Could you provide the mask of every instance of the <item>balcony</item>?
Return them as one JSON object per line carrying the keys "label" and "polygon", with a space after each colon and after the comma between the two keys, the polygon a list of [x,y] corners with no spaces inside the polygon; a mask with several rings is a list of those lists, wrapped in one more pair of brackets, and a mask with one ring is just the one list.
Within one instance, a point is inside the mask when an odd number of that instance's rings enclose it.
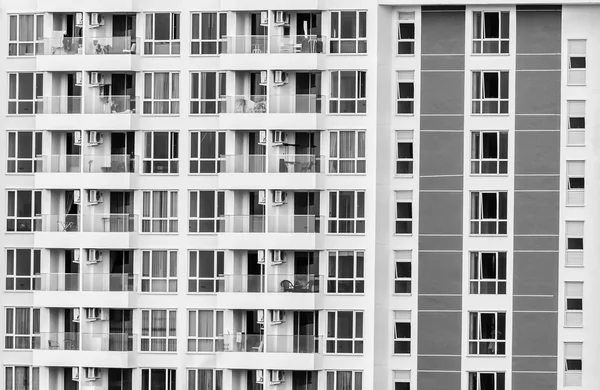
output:
{"label": "balcony", "polygon": [[217,346],[223,347],[216,352],[239,352],[262,353],[319,353],[319,346],[320,336],[306,335],[255,335],[238,334],[234,335],[223,335],[223,343],[217,343]]}
{"label": "balcony", "polygon": [[268,53],[268,36],[262,35],[240,35],[236,36],[227,36],[226,39],[227,43],[226,50],[223,54],[264,54]]}
{"label": "balcony", "polygon": [[41,273],[35,280],[35,290],[48,292],[53,291],[59,291],[63,292],[68,291],[79,291],[80,288],[79,283],[79,273]]}
{"label": "balcony", "polygon": [[326,41],[325,37],[313,35],[302,35],[292,36],[288,35],[284,36],[280,35],[271,36],[270,47],[270,52],[273,54],[325,54],[326,50]]}
{"label": "balcony", "polygon": [[85,110],[85,114],[119,114],[124,115],[136,113],[136,106],[137,98],[129,96],[118,96],[112,95],[110,96],[101,97],[98,99],[86,99]]}
{"label": "balcony", "polygon": [[83,333],[81,338],[82,342],[82,351],[88,351],[105,352],[109,351],[118,352],[124,352],[133,351],[135,337],[133,334],[123,333]]}
{"label": "balcony", "polygon": [[136,291],[136,282],[137,278],[136,275],[115,273],[87,273],[82,275],[83,279],[82,286],[83,284],[83,291],[106,292],[132,292]]}
{"label": "balcony", "polygon": [[135,222],[138,216],[126,214],[93,214],[87,215],[83,218],[83,232],[89,232],[118,233],[127,233],[134,232],[136,229]]}
{"label": "balcony", "polygon": [[299,94],[297,95],[273,95],[269,96],[269,113],[286,114],[322,114],[325,100],[325,96],[321,95],[306,94],[304,95]]}
{"label": "balcony", "polygon": [[39,343],[35,349],[54,351],[80,351],[80,333],[76,332],[45,332],[39,334]]}
{"label": "balcony", "polygon": [[108,36],[104,37],[93,37],[85,39],[85,55],[104,55],[108,56],[123,55],[130,56],[139,54],[139,50],[138,50],[140,39],[136,37],[124,36]]}

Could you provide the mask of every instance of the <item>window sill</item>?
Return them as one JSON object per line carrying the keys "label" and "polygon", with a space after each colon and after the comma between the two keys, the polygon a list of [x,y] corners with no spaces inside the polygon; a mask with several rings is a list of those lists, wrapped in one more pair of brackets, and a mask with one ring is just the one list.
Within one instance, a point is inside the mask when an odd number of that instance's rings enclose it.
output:
{"label": "window sill", "polygon": [[[327,296],[363,296],[367,295],[363,292],[364,293],[333,293],[325,292],[324,295]],[[355,280],[357,279],[352,279]]]}
{"label": "window sill", "polygon": [[176,351],[138,351],[138,353],[143,354],[152,354],[169,355],[173,355],[175,356],[179,353]]}
{"label": "window sill", "polygon": [[[343,353],[327,352],[323,352],[323,355],[328,356],[362,356],[365,354],[363,353]],[[347,340],[338,340],[341,341],[355,341],[351,339]]]}
{"label": "window sill", "polygon": [[356,236],[366,236],[366,233],[325,233],[326,236],[337,236],[335,237],[343,236],[347,236],[351,237]]}
{"label": "window sill", "polygon": [[471,56],[480,57],[495,57],[499,56],[504,57],[510,57],[511,55],[511,53],[477,53],[471,52]]}
{"label": "window sill", "polygon": [[212,173],[194,173],[190,172],[189,174],[188,172],[188,176],[217,176],[221,173],[225,173],[224,172]]}
{"label": "window sill", "polygon": [[392,296],[403,297],[409,297],[413,295],[412,293],[392,293]]}
{"label": "window sill", "polygon": [[182,56],[181,53],[177,54],[147,54],[143,53],[145,54],[140,54],[140,57],[146,57],[150,58],[155,57],[163,57],[161,58],[168,57],[180,57]]}
{"label": "window sill", "polygon": [[469,233],[468,236],[471,237],[481,237],[485,238],[494,237],[504,238],[508,237],[508,234],[481,234]]}
{"label": "window sill", "polygon": [[328,52],[327,55],[334,56],[367,56],[369,55],[368,51],[367,53],[334,53]]}
{"label": "window sill", "polygon": [[498,355],[486,354],[467,354],[466,358],[506,358],[507,356],[506,354],[502,355],[496,354]]}
{"label": "window sill", "polygon": [[215,54],[189,54],[189,56],[193,58],[197,58],[212,57],[217,58],[224,54],[229,54],[227,53],[219,53]]}
{"label": "window sill", "polygon": [[585,144],[566,144],[567,147],[584,147],[587,145]]}
{"label": "window sill", "polygon": [[147,114],[142,113],[138,114],[142,117],[168,117],[177,118],[181,116],[181,114],[151,114],[145,113]]}
{"label": "window sill", "polygon": [[564,328],[573,329],[580,329],[584,327],[583,325],[577,325],[579,326],[571,325],[564,325]]}
{"label": "window sill", "polygon": [[204,296],[209,295],[215,295],[222,292],[189,292],[189,291],[185,294],[190,295],[200,295]]}
{"label": "window sill", "polygon": [[565,268],[573,268],[577,269],[584,268],[584,265],[566,265],[565,263]]}
{"label": "window sill", "polygon": [[198,236],[215,235],[221,233],[227,233],[225,232],[189,232],[189,231],[186,233],[187,235]]}
{"label": "window sill", "polygon": [[179,176],[179,173],[139,173],[140,176],[172,176],[174,177]]}
{"label": "window sill", "polygon": [[[148,235],[156,235],[173,236],[178,235],[181,233],[179,232],[141,232],[140,230],[139,234],[147,236]],[[135,232],[126,232],[129,233],[137,233]]]}
{"label": "window sill", "polygon": [[414,236],[414,233],[394,233],[393,236],[400,237],[410,237]]}
{"label": "window sill", "polygon": [[356,176],[365,176],[368,174],[366,173],[327,173],[327,176],[339,176],[343,177]]}
{"label": "window sill", "polygon": [[189,113],[188,115],[191,117],[217,117],[222,113]]}
{"label": "window sill", "polygon": [[471,177],[508,177],[511,176],[507,173],[497,174],[488,174],[490,173],[482,174],[476,174],[472,173],[468,175]]}
{"label": "window sill", "polygon": [[367,116],[367,113],[332,113],[330,112],[326,114],[332,116],[340,116],[338,117],[345,116]]}
{"label": "window sill", "polygon": [[[32,114],[6,114],[7,117],[34,117],[38,114],[34,113],[30,113]],[[40,114],[44,114],[42,113],[38,113]],[[55,115],[57,114],[52,114]]]}
{"label": "window sill", "polygon": [[166,295],[170,296],[178,294],[178,292],[144,292],[138,291],[139,294],[148,295],[146,294],[159,295]]}
{"label": "window sill", "polygon": [[416,58],[416,57],[415,53],[409,54],[398,54],[397,52],[396,57],[406,58],[408,57],[412,57]]}
{"label": "window sill", "polygon": [[413,113],[395,113],[395,116],[398,117],[415,117],[414,111]]}
{"label": "window sill", "polygon": [[577,84],[571,83],[567,83],[567,86],[571,86],[578,87],[587,86],[587,84],[583,83],[585,84]]}
{"label": "window sill", "polygon": [[572,208],[581,207],[585,207],[585,204],[566,204],[565,207]]}
{"label": "window sill", "polygon": [[[479,117],[486,117],[497,116],[508,117],[512,114],[508,113],[472,113],[469,115]],[[526,115],[525,113],[524,115]]]}

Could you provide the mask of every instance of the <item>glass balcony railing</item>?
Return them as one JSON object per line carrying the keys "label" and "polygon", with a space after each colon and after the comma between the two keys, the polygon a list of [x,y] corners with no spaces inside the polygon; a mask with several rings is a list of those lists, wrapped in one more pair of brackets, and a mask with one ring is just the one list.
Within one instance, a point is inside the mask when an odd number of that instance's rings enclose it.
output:
{"label": "glass balcony railing", "polygon": [[127,333],[83,333],[81,338],[82,348],[83,351],[108,351],[125,352],[134,350],[134,345],[135,335]]}
{"label": "glass balcony railing", "polygon": [[82,275],[82,281],[83,291],[115,292],[131,292],[136,291],[136,275],[131,274],[109,273],[90,273]]}
{"label": "glass balcony railing", "polygon": [[76,232],[80,231],[81,215],[77,214],[63,214],[59,215],[53,214],[46,214],[38,216],[40,217],[36,222],[36,231],[51,232]]}
{"label": "glass balcony railing", "polygon": [[111,37],[91,37],[85,39],[85,55],[134,55],[138,54],[138,43],[139,39],[135,37],[125,36],[115,36]]}
{"label": "glass balcony railing", "polygon": [[45,332],[39,334],[39,341],[34,341],[34,349],[66,351],[75,351],[80,350],[80,333],[76,332]]}
{"label": "glass balcony railing", "polygon": [[112,95],[110,96],[103,96],[86,99],[85,104],[85,114],[136,114],[136,109],[137,97]]}
{"label": "glass balcony railing", "polygon": [[320,233],[321,219],[325,220],[322,216],[312,215],[292,215],[287,214],[283,215],[268,215],[268,231],[274,233]]}
{"label": "glass balcony railing", "polygon": [[83,158],[83,166],[84,172],[97,173],[134,173],[137,165],[138,156],[126,155],[85,155]]}
{"label": "glass balcony railing", "polygon": [[266,343],[266,353],[319,353],[320,336],[308,335],[265,335]]}
{"label": "glass balcony railing", "polygon": [[266,215],[224,215],[224,232],[231,233],[264,233],[265,229]]}
{"label": "glass balcony railing", "polygon": [[83,39],[80,37],[65,37],[63,31],[53,31],[52,38],[44,38],[43,52],[39,52],[36,54],[55,55],[79,55],[83,54]]}
{"label": "glass balcony railing", "polygon": [[321,162],[325,160],[324,156],[305,154],[287,154],[283,155],[273,155],[269,156],[269,173],[323,173],[323,167]]}
{"label": "glass balcony railing", "polygon": [[83,232],[110,232],[114,233],[133,232],[135,231],[136,219],[137,215],[123,214],[94,214],[90,215],[85,215],[83,219]]}
{"label": "glass balcony railing", "polygon": [[79,273],[43,273],[36,276],[35,283],[35,290],[42,291],[79,291]]}
{"label": "glass balcony railing", "polygon": [[226,36],[227,44],[224,53],[231,54],[263,54],[268,52],[268,36],[264,35],[241,35],[237,36]]}
{"label": "glass balcony railing", "polygon": [[237,293],[261,293],[265,292],[265,287],[264,283],[265,279],[265,275],[248,275],[233,274],[229,275],[223,275],[218,281],[218,292]]}
{"label": "glass balcony railing", "polygon": [[299,94],[295,95],[269,95],[269,113],[309,113],[316,114],[323,113],[325,98],[323,95],[307,94]]}
{"label": "glass balcony railing", "polygon": [[272,53],[289,53],[293,54],[304,53],[325,53],[325,37],[314,35],[299,35],[295,36],[285,35],[287,36],[278,35],[276,36],[271,36],[270,48]]}
{"label": "glass balcony railing", "polygon": [[82,114],[82,96],[52,96],[50,97],[42,97],[43,104],[41,108],[38,103],[37,110],[38,114]]}
{"label": "glass balcony railing", "polygon": [[225,335],[224,334],[222,343],[217,343],[218,352],[264,352],[264,335],[248,335],[241,333]]}
{"label": "glass balcony railing", "polygon": [[224,173],[266,173],[266,155],[250,155],[246,154],[244,155],[232,155],[222,156],[222,158],[219,162],[220,164],[220,168],[219,172]]}
{"label": "glass balcony railing", "polygon": [[52,173],[77,173],[81,172],[81,155],[45,155],[41,157],[41,164],[40,168],[37,172]]}
{"label": "glass balcony railing", "polygon": [[320,281],[323,277],[321,275],[307,274],[269,274],[267,277],[267,292],[272,293],[278,292],[283,293],[320,293]]}
{"label": "glass balcony railing", "polygon": [[267,113],[267,95],[234,95],[232,96],[224,96],[225,100],[224,105],[221,105],[221,113]]}

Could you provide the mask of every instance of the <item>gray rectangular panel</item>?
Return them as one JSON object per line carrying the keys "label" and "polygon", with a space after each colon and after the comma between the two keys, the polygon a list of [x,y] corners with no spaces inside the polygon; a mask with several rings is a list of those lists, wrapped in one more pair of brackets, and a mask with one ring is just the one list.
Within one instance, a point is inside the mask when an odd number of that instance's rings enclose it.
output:
{"label": "gray rectangular panel", "polygon": [[552,390],[557,389],[557,374],[548,372],[549,373],[523,373],[513,372],[512,381],[512,389],[517,390]]}
{"label": "gray rectangular panel", "polygon": [[515,191],[524,190],[538,190],[536,191],[544,190],[558,190],[560,187],[559,178],[558,174],[555,176],[520,176],[516,175],[515,180]]}
{"label": "gray rectangular panel", "polygon": [[418,300],[418,310],[462,310],[462,296],[443,296],[439,295],[433,296],[429,295],[425,296],[419,295]]}
{"label": "gray rectangular panel", "polygon": [[418,364],[417,369],[429,370],[450,371],[461,371],[461,356],[418,356],[417,363]]}
{"label": "gray rectangular panel", "polygon": [[[419,223],[419,234],[436,234],[445,235],[462,234],[462,228],[463,192],[420,192]],[[428,248],[420,247],[421,251]]]}
{"label": "gray rectangular panel", "polygon": [[465,54],[465,11],[455,11],[451,12],[443,11],[438,12],[422,12],[421,45],[423,54]]}
{"label": "gray rectangular panel", "polygon": [[464,130],[464,115],[448,116],[435,116],[421,115],[420,120],[420,127],[421,131],[428,130]]}
{"label": "gray rectangular panel", "polygon": [[439,175],[463,175],[463,164],[464,134],[460,132],[420,132],[420,176]]}
{"label": "gray rectangular panel", "polygon": [[446,372],[424,371],[418,371],[417,376],[418,390],[439,390],[443,389],[454,390],[461,388],[461,372]]}
{"label": "gray rectangular panel", "polygon": [[463,191],[463,179],[462,175],[458,176],[436,177],[425,177],[421,176],[419,184],[421,191],[430,190],[438,191],[442,192],[447,191]]}
{"label": "gray rectangular panel", "polygon": [[513,363],[513,371],[550,371],[552,372],[557,370],[557,357],[537,357],[533,358],[529,357],[513,357],[512,361]]}
{"label": "gray rectangular panel", "polygon": [[553,70],[561,70],[561,56],[554,54],[549,55],[517,55],[516,60],[516,70],[544,70],[548,69]]}
{"label": "gray rectangular panel", "polygon": [[419,266],[419,273],[418,294],[461,294],[462,290],[462,253],[458,252],[450,252],[446,253],[440,252],[419,252],[418,262]]}
{"label": "gray rectangular panel", "polygon": [[421,114],[464,114],[464,72],[445,72],[441,71],[437,72],[429,71],[431,72],[423,72],[421,76]]}
{"label": "gray rectangular panel", "polygon": [[546,236],[514,236],[514,247],[515,251],[558,251],[558,237]]}
{"label": "gray rectangular panel", "polygon": [[555,291],[555,295],[547,296],[527,296],[529,297],[514,296],[513,303],[513,310],[516,311],[558,311],[558,303],[556,298],[558,294]]}
{"label": "gray rectangular panel", "polygon": [[465,60],[463,54],[458,54],[456,55],[445,55],[441,56],[433,55],[425,55],[421,57],[421,70],[464,70],[465,66]]}
{"label": "gray rectangular panel", "polygon": [[535,71],[516,71],[516,114],[560,114],[561,78],[561,71],[545,71],[541,72]]}
{"label": "gray rectangular panel", "polygon": [[463,244],[463,239],[462,235],[460,236],[427,236],[419,235],[419,251],[437,251],[442,252],[447,251],[458,251],[462,250]]}
{"label": "gray rectangular panel", "polygon": [[558,252],[515,252],[513,255],[514,272],[513,283],[513,293],[516,295],[558,295]]}
{"label": "gray rectangular panel", "polygon": [[529,132],[521,131],[515,133],[515,174],[560,174],[560,133],[551,131],[545,132]]}
{"label": "gray rectangular panel", "polygon": [[532,356],[544,355],[549,356],[557,356],[558,313],[513,312],[513,355]]}
{"label": "gray rectangular panel", "polygon": [[530,11],[517,11],[517,53],[561,53],[561,14],[560,10],[552,11]]}
{"label": "gray rectangular panel", "polygon": [[418,354],[435,355],[455,355],[459,356],[461,353],[461,313],[457,312],[418,312]]}
{"label": "gray rectangular panel", "polygon": [[559,191],[551,192],[515,192],[514,196],[515,208],[514,234],[525,235],[530,234],[534,235],[555,234],[559,234]]}

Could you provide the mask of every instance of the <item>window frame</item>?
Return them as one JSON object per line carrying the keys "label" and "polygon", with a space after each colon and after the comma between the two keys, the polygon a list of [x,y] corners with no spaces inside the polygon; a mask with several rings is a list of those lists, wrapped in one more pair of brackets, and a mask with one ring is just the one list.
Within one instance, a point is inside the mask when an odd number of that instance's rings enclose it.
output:
{"label": "window frame", "polygon": [[[190,115],[217,115],[226,111],[227,97],[227,76],[225,71],[190,71]],[[215,78],[215,98],[202,98],[203,88],[202,78],[204,74],[214,74]],[[214,110],[209,110],[205,108],[210,104],[214,104]]]}
{"label": "window frame", "polygon": [[[471,251],[469,254],[469,295],[507,295],[507,252],[503,251]],[[494,267],[495,277],[491,278],[485,276],[484,270],[489,268],[484,266],[484,255],[495,255],[494,261]],[[502,276],[502,268],[504,272],[504,279]],[[494,292],[481,292],[484,290]],[[493,290],[488,288],[493,285]]]}
{"label": "window frame", "polygon": [[[363,115],[367,113],[367,94],[366,96],[367,85],[366,70],[332,70],[329,72],[330,78],[329,111],[329,115]],[[354,97],[341,97],[342,93],[342,73],[354,73],[354,79],[355,83],[354,88]],[[353,110],[348,110],[347,104],[352,103]],[[342,107],[343,102],[345,110],[343,112]]]}
{"label": "window frame", "polygon": [[[43,76],[43,72],[7,72],[8,79],[7,88],[7,100],[8,106],[7,111],[7,115],[34,115],[43,112],[44,99]],[[21,99],[19,96],[21,91],[19,86],[21,77],[21,75],[32,75],[32,99]],[[28,106],[32,110],[29,112],[23,112]],[[10,84],[15,84],[13,89]],[[12,81],[14,77],[14,83]],[[23,110],[20,109],[21,106]]]}
{"label": "window frame", "polygon": [[[480,236],[503,236],[507,235],[508,229],[508,191],[491,191],[471,191],[470,202],[470,234]],[[483,195],[486,194],[496,194],[496,218],[484,218],[484,206]],[[489,226],[484,230],[488,230],[490,226],[494,226],[494,232],[483,232],[483,226]],[[474,200],[477,196],[477,212],[474,214]],[[506,202],[503,210],[501,206],[502,193]],[[500,216],[502,211],[506,213],[505,219]]]}
{"label": "window frame", "polygon": [[[212,234],[224,231],[225,218],[224,214],[225,202],[225,192],[218,190],[190,190],[188,200],[188,233],[193,234]],[[202,193],[213,193],[213,217],[200,217],[203,215],[202,208],[205,203],[202,200]],[[204,230],[205,225],[210,222],[212,225],[212,230]]]}
{"label": "window frame", "polygon": [[[221,165],[224,160],[225,162],[226,142],[226,131],[218,130],[192,130],[190,133],[190,174],[198,175],[209,174],[217,174],[221,172]],[[214,144],[215,157],[202,157],[202,143],[207,133],[212,133],[214,136],[215,146]],[[214,164],[214,170],[207,170],[203,169],[203,166]]]}
{"label": "window frame", "polygon": [[[582,267],[584,264],[584,256],[585,244],[584,229],[585,225],[584,221],[567,220],[565,223],[565,241],[566,254],[565,267]],[[571,248],[571,245],[576,243],[569,240],[576,240],[581,242],[581,249],[577,248]],[[573,232],[577,230],[577,234]],[[578,246],[577,244],[572,246]]]}
{"label": "window frame", "polygon": [[[16,390],[20,389],[31,390],[40,390],[40,380],[39,371],[40,367],[36,366],[27,366],[8,365],[4,366],[5,390]],[[17,369],[26,369],[26,374],[22,376],[17,374]],[[24,383],[18,383],[18,378],[24,379]]]}
{"label": "window frame", "polygon": [[[395,176],[412,176],[414,173],[415,152],[414,143],[414,130],[395,130],[395,153],[396,157],[395,172]],[[400,156],[400,144],[406,144],[410,145],[410,157],[406,157]],[[402,164],[406,164],[407,170],[411,172],[400,172]]]}
{"label": "window frame", "polygon": [[223,371],[225,371],[221,369],[199,368],[187,368],[187,390],[206,390],[206,388],[202,385],[207,383],[201,383],[201,378],[199,374],[201,372],[210,372],[210,378],[211,386],[208,390],[223,390]]}
{"label": "window frame", "polygon": [[[179,174],[179,131],[166,130],[164,131],[148,131],[144,132],[144,144],[143,170],[142,168],[143,174]],[[155,158],[155,135],[162,133],[167,134],[168,143],[167,148],[167,158]],[[166,172],[163,171],[166,166]]]}
{"label": "window frame", "polygon": [[[181,100],[180,91],[181,87],[180,80],[180,71],[151,71],[149,72],[143,72],[143,94],[142,115],[177,116],[179,116],[181,111]],[[155,91],[155,80],[157,74],[166,74],[169,82],[168,87],[168,97],[164,98],[156,98],[157,89]],[[169,108],[164,112],[164,107]]]}
{"label": "window frame", "polygon": [[[413,190],[404,190],[402,191],[394,191],[395,197],[395,208],[394,231],[394,235],[399,236],[409,236],[413,235],[413,224],[414,220],[413,205],[414,205],[413,198]],[[400,215],[401,210],[400,205],[407,205],[408,203],[409,207],[408,210],[411,216]]]}
{"label": "window frame", "polygon": [[[412,295],[412,250],[394,250],[394,282],[393,295]],[[398,272],[402,269],[397,266],[400,264],[409,264],[409,276],[405,276]],[[408,292],[399,292],[400,283],[405,283],[407,287]]]}
{"label": "window frame", "polygon": [[[40,323],[40,309],[33,307],[5,306],[4,311],[5,315],[4,336],[4,350],[30,350],[39,349],[41,346]],[[28,321],[26,325],[27,329],[24,333],[18,333],[17,329],[19,326],[17,323],[17,310],[23,311],[27,311]],[[25,344],[20,344],[26,342],[26,347],[21,347]],[[12,321],[8,320],[12,316]],[[12,314],[8,315],[10,311]]]}
{"label": "window frame", "polygon": [[[367,204],[366,199],[366,191],[360,190],[328,190],[329,213],[328,220],[328,234],[365,234],[366,229],[365,206]],[[339,217],[340,211],[340,193],[347,193],[353,193],[353,200],[354,206],[352,211],[354,216],[351,218],[343,218]],[[345,231],[348,229],[341,231],[340,226],[352,227],[351,231]],[[332,213],[332,194],[335,198],[335,209]],[[359,198],[362,198],[362,207],[360,204]],[[341,225],[345,223],[349,225]],[[331,227],[335,227],[333,231]]]}
{"label": "window frame", "polygon": [[[364,55],[368,54],[367,25],[367,10],[332,10],[330,13],[330,54],[343,55]],[[341,38],[342,34],[342,14],[346,13],[354,13],[356,18],[355,31],[355,37]],[[353,42],[354,51],[342,51],[343,43],[347,44]],[[361,29],[361,21],[364,20],[364,25]],[[337,22],[334,21],[334,17],[337,18]],[[363,36],[361,36],[361,32],[365,32]]]}
{"label": "window frame", "polygon": [[[469,389],[476,390],[505,390],[506,382],[505,372],[481,371],[474,372],[470,371],[468,373],[468,383]],[[494,389],[488,389],[487,387],[484,389],[481,388],[482,379],[481,381],[481,375],[493,375],[494,379]]]}
{"label": "window frame", "polygon": [[[564,343],[564,385],[566,386],[581,387],[582,376],[583,372],[583,355],[582,351],[583,347],[583,342],[569,341]],[[575,377],[575,383],[569,382],[569,377]],[[570,367],[569,361],[576,365],[573,369],[568,368]],[[577,369],[577,366],[581,367],[581,369]],[[575,348],[578,351],[575,354]]]}
{"label": "window frame", "polygon": [[[326,345],[324,353],[327,355],[362,355],[364,352],[364,312],[357,310],[327,310],[327,333],[325,341]],[[339,337],[339,313],[352,313],[352,337],[349,338]],[[351,351],[343,351],[344,348],[340,348],[340,343],[351,347]],[[331,315],[334,315],[334,320],[333,329],[331,326]],[[331,348],[333,345],[333,353]],[[357,325],[360,321],[360,326]]]}
{"label": "window frame", "polygon": [[[329,138],[329,154],[328,158],[329,164],[329,169],[328,174],[351,175],[366,174],[366,131],[357,129],[343,130],[328,130]],[[343,154],[341,138],[342,133],[353,134],[354,149],[353,151],[354,157],[340,157]],[[335,146],[335,156],[331,156]],[[362,143],[362,157],[361,154],[361,141]],[[347,167],[352,167],[352,170],[348,170]],[[341,171],[344,166],[344,172]]]}
{"label": "window frame", "polygon": [[[140,326],[140,353],[148,352],[152,353],[167,352],[177,352],[177,309],[172,309],[153,308],[151,309],[141,309]],[[154,332],[159,332],[162,330],[154,330],[152,322],[153,313],[157,312],[165,312],[165,336],[153,335]],[[160,349],[161,347],[160,343],[157,343],[158,349],[153,342],[159,342],[164,340],[164,349]],[[143,326],[145,321],[144,317],[147,317],[148,326],[147,329]],[[147,343],[147,349],[145,349],[145,343]],[[170,327],[174,324],[174,328]]]}
{"label": "window frame", "polygon": [[[144,50],[143,54],[147,56],[173,56],[181,54],[181,12],[147,12],[143,13],[144,17]],[[156,14],[169,14],[169,39],[165,40],[159,40],[155,39],[156,35]],[[156,46],[168,44],[169,48],[169,52],[156,54]],[[151,27],[147,26],[150,18]]]}
{"label": "window frame", "polygon": [[[155,387],[151,387],[152,371],[165,371],[165,377],[164,390],[177,390],[176,377],[177,379],[177,368],[140,368],[140,390],[153,390]],[[144,386],[146,383],[147,387]],[[145,380],[147,381],[145,384]]]}
{"label": "window frame", "polygon": [[[412,353],[412,335],[411,312],[410,310],[393,310],[393,355],[399,355],[410,356]],[[408,324],[408,337],[403,337],[399,332],[398,324]],[[404,331],[407,329],[403,329]]]}
{"label": "window frame", "polygon": [[[363,371],[351,370],[325,370],[326,380],[326,390],[339,390],[338,377],[339,373],[350,373],[352,379],[349,389],[342,389],[345,390],[363,390]],[[357,383],[360,382],[360,384]]]}
{"label": "window frame", "polygon": [[[6,260],[5,287],[4,291],[11,291],[15,292],[22,291],[30,291],[39,290],[39,283],[41,280],[40,270],[41,260],[41,250],[32,248],[7,248],[5,262]],[[18,265],[25,262],[19,259],[19,252],[29,252],[29,275],[21,274],[23,275],[18,274]],[[19,280],[24,280],[28,284],[28,288],[18,288],[19,284]]]}
{"label": "window frame", "polygon": [[567,175],[567,189],[566,206],[571,207],[576,207],[585,206],[585,171],[586,167],[585,160],[568,160],[566,169]]}
{"label": "window frame", "polygon": [[[585,146],[586,120],[586,100],[567,100],[567,146]],[[574,127],[578,123],[575,121],[580,121],[583,123],[583,127]],[[577,137],[581,138],[578,142],[575,140]]]}
{"label": "window frame", "polygon": [[[587,83],[587,39],[568,39],[567,42],[567,81],[567,85],[572,86],[585,86]],[[583,67],[573,67],[573,61],[575,58],[583,61]],[[574,79],[577,74],[584,80],[580,82],[572,79]],[[580,43],[582,50],[578,50],[574,47],[576,43]],[[574,51],[578,51],[575,54]]]}
{"label": "window frame", "polygon": [[[178,292],[178,279],[177,275],[178,255],[178,251],[169,249],[146,249],[142,251],[142,260],[140,276],[140,293],[163,294],[174,294]],[[153,273],[161,270],[154,270],[154,253],[165,252],[166,254],[166,259],[165,276],[155,276]],[[156,282],[163,282],[165,286],[164,289],[154,286],[161,283]],[[162,259],[156,258],[158,261]]]}
{"label": "window frame", "polygon": [[[472,13],[472,40],[471,51],[473,55],[510,55],[510,11],[494,10],[495,11],[475,10]],[[485,23],[485,14],[497,14],[498,18],[498,38],[494,37],[486,38],[485,35],[486,28]],[[485,51],[486,43],[497,43],[497,51]],[[506,18],[508,33],[504,36],[503,20],[505,15]],[[480,22],[479,29],[476,29],[477,20],[476,15],[480,15],[479,23]],[[479,45],[479,51],[477,48]]]}
{"label": "window frame", "polygon": [[[506,312],[498,311],[469,311],[468,348],[468,355],[475,356],[506,356],[506,350],[507,336],[506,333],[507,329],[506,324]],[[482,328],[482,320],[481,322],[482,315],[488,316],[493,315],[493,326],[494,337],[484,338]],[[473,327],[474,329],[473,319],[475,315],[476,319],[476,335],[474,336]],[[482,350],[492,351],[490,353],[481,353]],[[501,319],[505,322],[500,325]],[[501,331],[497,330],[501,327]]]}
{"label": "window frame", "polygon": [[[190,55],[195,56],[212,56],[221,54],[227,52],[227,32],[228,28],[227,23],[227,12],[217,12],[219,11],[209,12],[204,11],[202,12],[191,12],[190,21],[191,26],[190,45]],[[216,14],[216,39],[202,39],[203,23],[202,16],[205,14]],[[215,45],[215,52],[203,52],[202,48],[204,43]],[[224,35],[222,30],[223,16],[225,23],[225,28]],[[195,37],[195,22],[197,25],[197,37]]]}
{"label": "window frame", "polygon": [[[168,190],[142,190],[142,202],[141,233],[155,234],[160,233],[179,233],[178,224],[179,220],[178,215],[178,206],[179,202],[177,190]],[[165,208],[166,215],[154,216],[156,211],[154,205],[155,196],[159,196],[164,200],[166,195],[166,207],[161,204],[160,207],[161,209]]]}
{"label": "window frame", "polygon": [[[399,11],[397,14],[397,36],[396,55],[405,57],[410,56],[415,56],[416,42],[417,44],[416,35],[417,30],[416,25],[415,11]],[[403,38],[401,25],[412,25],[412,38]],[[409,52],[405,53],[401,53],[401,45],[409,48]]]}
{"label": "window frame", "polygon": [[[188,270],[187,274],[188,282],[187,294],[201,294],[205,293],[212,294],[224,291],[224,251],[218,250],[194,250],[188,250]],[[200,254],[204,252],[212,253],[213,261],[213,276],[201,276],[201,266],[202,262]],[[202,285],[212,285],[212,289],[208,289],[205,291],[200,291]],[[191,289],[193,285],[195,288]]]}
{"label": "window frame", "polygon": [[[334,294],[338,295],[343,294],[364,294],[365,278],[364,266],[365,264],[365,251],[361,250],[328,250],[327,259],[328,259],[327,288],[327,294]],[[352,258],[352,276],[348,277],[340,277],[340,259],[347,259],[350,255]],[[340,291],[340,286],[348,286],[351,285],[351,291]],[[332,270],[332,260],[334,266]],[[330,289],[331,285],[335,288]]]}
{"label": "window frame", "polygon": [[[396,107],[395,114],[401,116],[415,116],[415,94],[416,90],[415,81],[415,70],[396,70]],[[403,90],[403,86],[409,90]]]}
{"label": "window frame", "polygon": [[[475,130],[471,132],[471,151],[470,162],[471,167],[470,174],[475,176],[496,175],[508,175],[508,154],[509,146],[508,131],[502,130]],[[495,134],[496,152],[497,157],[493,158],[489,157],[484,157],[484,151],[487,149],[484,143],[485,135]],[[489,167],[493,164],[495,168],[493,172]],[[501,150],[503,146],[505,146],[505,150]]]}
{"label": "window frame", "polygon": [[[43,132],[39,131],[22,131],[7,130],[7,163],[6,172],[9,174],[19,174],[40,172],[42,167],[42,150]],[[31,157],[19,157],[21,143],[19,140],[22,135],[27,133],[31,134]],[[26,170],[19,169],[22,163],[31,164],[31,170]],[[11,143],[14,144],[11,151]],[[11,169],[11,165],[15,165],[13,169]]]}
{"label": "window frame", "polygon": [[[583,306],[584,296],[583,292],[584,288],[584,281],[565,281],[565,319],[564,326],[571,328],[579,328],[583,327]],[[576,308],[574,309],[570,309],[570,304],[574,304]]]}
{"label": "window frame", "polygon": [[[18,14],[7,14],[9,33],[7,34],[8,50],[8,57],[29,57],[44,54],[44,14],[31,13],[22,13]],[[33,40],[20,40],[21,30],[21,17],[25,17],[28,16],[33,16],[33,29],[32,34]],[[15,27],[16,39],[11,39],[11,24],[14,18],[16,22]],[[21,54],[21,48],[24,44],[25,47],[31,46],[32,51],[28,54]],[[14,47],[14,54],[12,54],[11,47]]]}
{"label": "window frame", "polygon": [[[186,353],[213,353],[222,351],[224,343],[224,333],[223,328],[224,314],[224,310],[200,309],[188,309],[187,311],[187,342]],[[211,326],[212,336],[199,336],[200,330],[200,322],[199,315],[201,312],[206,313],[211,313]],[[200,350],[202,344],[210,341],[211,348],[206,350]],[[192,326],[192,322],[196,324],[195,329]],[[192,342],[194,344],[194,348],[190,348]]]}
{"label": "window frame", "polygon": [[[507,70],[473,70],[471,80],[472,85],[471,92],[471,115],[509,115],[510,111],[509,103],[510,81],[510,72]],[[485,97],[485,74],[497,74],[498,80],[498,97]],[[490,107],[486,108],[484,107],[486,103],[496,103],[496,111],[491,111]],[[506,77],[505,83],[506,91],[504,91],[503,84],[503,77]],[[476,87],[477,80],[480,84]]]}
{"label": "window frame", "polygon": [[[6,202],[7,209],[6,218],[6,229],[7,233],[15,233],[32,232],[41,230],[42,221],[42,217],[41,213],[42,209],[42,190],[37,190],[8,189],[6,193],[7,197]],[[19,216],[19,193],[31,193],[30,216]],[[14,204],[10,205],[11,197],[13,198]],[[29,229],[27,229],[27,222],[29,225]],[[24,225],[25,229],[20,228]]]}

